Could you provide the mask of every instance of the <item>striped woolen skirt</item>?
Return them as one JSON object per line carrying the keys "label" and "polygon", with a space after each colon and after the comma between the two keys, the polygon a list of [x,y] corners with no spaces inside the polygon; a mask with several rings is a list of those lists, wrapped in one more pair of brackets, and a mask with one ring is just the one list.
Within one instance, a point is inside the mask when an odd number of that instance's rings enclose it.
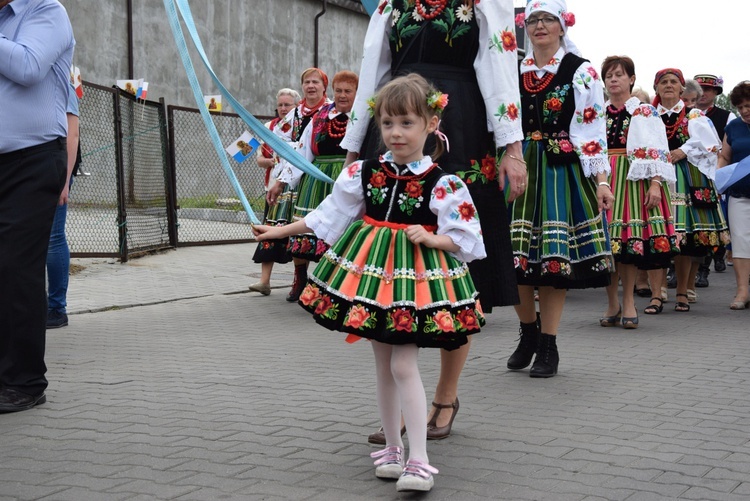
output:
{"label": "striped woolen skirt", "polygon": [[389,344],[415,344],[420,347],[458,348],[467,342],[467,336],[478,332],[485,321],[467,265],[443,251],[412,244],[403,231],[404,225],[378,222],[367,218],[352,224],[324,256],[315,269],[300,297],[299,303],[314,316],[317,323],[329,329],[348,333]]}
{"label": "striped woolen skirt", "polygon": [[510,234],[519,285],[549,286],[574,289],[578,288],[601,287],[608,285],[614,266],[606,223],[597,206],[596,184],[592,178],[585,177],[579,163],[556,165],[548,164],[543,144],[539,141],[525,140],[523,145],[528,171],[528,187],[524,194],[512,202],[509,208],[510,216]]}
{"label": "striped woolen skirt", "polygon": [[[304,173],[297,187],[297,197],[293,217],[295,221],[302,219],[319,205],[332,192],[333,184],[318,180]],[[318,262],[329,247],[324,241],[319,239],[313,234],[305,234],[289,237],[289,251],[293,257],[310,261]],[[313,163],[317,167],[325,174],[335,181],[342,170],[345,158],[340,156],[317,156]]]}
{"label": "striped woolen skirt", "polygon": [[670,195],[665,183],[661,187],[661,205],[648,210],[643,203],[652,184],[649,179],[633,181],[627,179],[630,164],[624,150],[610,150],[611,179],[610,183],[615,197],[614,205],[607,215],[612,253],[616,261],[625,264],[633,264],[642,269],[654,269],[667,267],[672,257],[679,252],[674,229],[674,222],[672,217]]}
{"label": "striped woolen skirt", "polygon": [[[683,255],[694,256],[705,256],[720,246],[728,244],[730,240],[728,226],[715,194],[714,183],[696,167],[684,159],[676,164],[676,187],[672,197],[674,208],[675,231],[677,236],[677,242]],[[713,199],[713,203],[699,203],[694,196],[697,192],[701,192],[698,196],[710,202],[709,198]]]}
{"label": "striped woolen skirt", "polygon": [[[264,224],[272,226],[282,226],[291,222],[296,198],[296,191],[290,190],[287,185],[277,199],[277,203],[269,207],[268,211],[264,220]],[[269,240],[258,243],[252,259],[256,263],[272,262],[277,263],[287,263],[293,259],[288,250],[288,238],[283,239]]]}

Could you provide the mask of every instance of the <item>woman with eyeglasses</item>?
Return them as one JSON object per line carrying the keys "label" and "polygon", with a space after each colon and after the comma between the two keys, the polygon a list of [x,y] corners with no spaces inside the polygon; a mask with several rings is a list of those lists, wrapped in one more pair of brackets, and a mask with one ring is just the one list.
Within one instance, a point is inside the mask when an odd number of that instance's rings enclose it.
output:
{"label": "woman with eyeglasses", "polygon": [[[528,2],[524,14],[517,15],[517,22],[526,25],[526,55],[520,65],[524,160],[528,169],[528,186],[525,192],[510,205],[511,219],[510,230],[521,303],[515,309],[522,325],[519,346],[506,363],[510,370],[523,370],[535,359],[529,373],[531,377],[546,378],[557,375],[559,359],[556,341],[567,289],[608,286],[614,266],[603,211],[611,209],[614,198],[608,180],[610,166],[608,161],[603,83],[593,66],[579,55],[578,49],[567,36],[567,29],[575,23],[575,16],[568,11],[565,0],[547,0],[543,2]],[[540,314],[538,319],[534,299],[534,287],[538,288]]]}

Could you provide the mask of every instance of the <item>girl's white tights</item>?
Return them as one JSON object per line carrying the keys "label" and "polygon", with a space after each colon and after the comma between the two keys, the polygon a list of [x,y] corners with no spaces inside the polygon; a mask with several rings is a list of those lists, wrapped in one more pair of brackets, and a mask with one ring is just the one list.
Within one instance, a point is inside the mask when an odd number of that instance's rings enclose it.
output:
{"label": "girl's white tights", "polygon": [[401,415],[403,414],[409,440],[409,459],[416,459],[429,463],[426,448],[426,395],[419,371],[418,364],[419,349],[415,344],[401,345],[391,345],[372,341],[376,365],[377,387],[377,400],[379,412],[384,431],[387,446],[397,445],[403,447],[400,434],[401,424]]}

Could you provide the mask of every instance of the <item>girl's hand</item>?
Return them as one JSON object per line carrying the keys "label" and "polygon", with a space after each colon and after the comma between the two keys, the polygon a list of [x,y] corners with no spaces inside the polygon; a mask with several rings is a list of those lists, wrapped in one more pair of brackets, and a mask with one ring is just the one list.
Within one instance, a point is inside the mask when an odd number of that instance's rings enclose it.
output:
{"label": "girl's hand", "polygon": [[414,244],[424,244],[426,247],[435,248],[433,236],[434,238],[436,235],[432,233],[427,231],[422,225],[412,225],[403,230],[409,240]]}
{"label": "girl's hand", "polygon": [[651,209],[656,207],[660,205],[662,199],[661,186],[657,183],[651,183],[651,185],[645,196],[644,201],[644,205],[647,209]]}
{"label": "girl's hand", "polygon": [[610,188],[606,185],[599,185],[596,192],[597,196],[598,206],[599,211],[606,210],[611,210],[613,206],[614,196]]}
{"label": "girl's hand", "polygon": [[266,225],[252,225],[251,228],[253,233],[258,241],[271,240],[273,239],[284,238],[280,236],[274,236],[274,234],[278,232],[278,228]]}
{"label": "girl's hand", "polygon": [[443,250],[449,252],[456,252],[459,250],[459,246],[455,244],[451,237],[447,235],[438,235],[430,232],[420,225],[413,225],[406,228],[404,232],[407,237],[413,244],[417,245],[421,244],[427,247]]}

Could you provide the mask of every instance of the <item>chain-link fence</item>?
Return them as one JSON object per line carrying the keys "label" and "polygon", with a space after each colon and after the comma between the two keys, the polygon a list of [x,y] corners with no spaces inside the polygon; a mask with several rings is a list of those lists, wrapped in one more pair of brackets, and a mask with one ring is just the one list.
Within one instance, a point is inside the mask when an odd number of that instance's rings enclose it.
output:
{"label": "chain-link fence", "polygon": [[[198,109],[168,106],[168,113],[170,128],[172,164],[174,168],[174,190],[176,201],[177,227],[177,242],[179,246],[211,243],[240,242],[253,240],[249,219],[213,148],[206,128]],[[265,171],[257,166],[257,153],[240,164],[230,157],[229,162],[256,216],[262,221],[265,196],[263,184]],[[237,114],[212,112],[212,118],[223,145],[229,144],[247,130],[247,126]]]}
{"label": "chain-link fence", "polygon": [[[66,229],[72,257],[116,256],[124,261],[135,254],[180,245],[192,245],[253,241],[248,216],[222,168],[198,109],[168,106],[161,102],[138,100],[122,90],[84,82],[84,96],[80,102],[82,174],[75,178],[71,192]],[[265,171],[257,166],[257,154],[240,164],[230,157],[229,162],[258,219],[262,219],[265,196],[263,185]],[[211,113],[223,144],[230,144],[248,128],[237,114]]]}
{"label": "chain-link fence", "polygon": [[81,174],[75,179],[68,211],[67,234],[72,256],[117,256],[124,261],[134,254],[174,246],[174,235],[170,240],[171,215],[168,193],[168,143],[165,107],[163,103],[139,100],[119,89],[103,87],[86,82],[80,105],[80,118],[82,159]]}
{"label": "chain-link fence", "polygon": [[119,228],[121,217],[118,200],[118,176],[117,172],[118,158],[117,147],[118,139],[115,127],[115,90],[87,83],[84,86],[84,96],[80,102],[80,139],[83,158],[81,168],[83,174],[74,178],[67,214],[66,231],[72,256],[121,256]]}

